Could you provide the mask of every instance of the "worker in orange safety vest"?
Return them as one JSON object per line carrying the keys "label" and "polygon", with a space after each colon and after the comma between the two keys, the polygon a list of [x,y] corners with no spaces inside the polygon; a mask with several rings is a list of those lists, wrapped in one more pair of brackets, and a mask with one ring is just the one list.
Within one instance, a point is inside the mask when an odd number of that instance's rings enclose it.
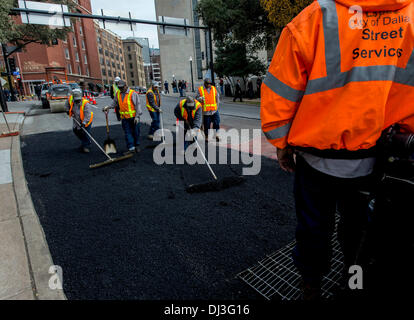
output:
{"label": "worker in orange safety vest", "polygon": [[219,95],[218,91],[209,78],[205,78],[203,86],[199,87],[198,92],[196,99],[202,104],[203,108],[203,121],[204,131],[206,142],[209,138],[209,133],[212,123],[214,132],[213,132],[216,136],[216,140],[219,141],[219,137],[216,132],[220,129],[220,118],[218,109],[219,105]]}
{"label": "worker in orange safety vest", "polygon": [[114,109],[118,110],[121,120],[122,127],[124,131],[126,144],[128,149],[125,154],[132,153],[136,153],[140,152],[140,116],[142,115],[142,111],[139,96],[137,92],[129,88],[124,80],[120,80],[117,85],[119,89],[116,93],[111,106],[105,106],[102,112],[106,112],[110,109]]}
{"label": "worker in orange safety vest", "polygon": [[414,4],[412,0],[360,0],[321,0],[313,2],[284,28],[261,90],[261,119],[263,132],[271,144],[276,147],[279,164],[284,171],[295,172],[295,197],[297,217],[296,247],[293,252],[294,261],[302,276],[305,300],[320,297],[321,278],[329,271],[331,251],[330,243],[335,223],[336,208],[347,219],[341,219],[339,233],[345,257],[345,270],[353,264],[366,219],[367,203],[358,190],[372,187],[377,141],[384,130],[394,124],[399,124],[403,131],[414,132],[414,110],[412,103],[414,96],[414,27]]}
{"label": "worker in orange safety vest", "polygon": [[92,126],[93,116],[92,108],[88,100],[83,98],[81,89],[74,89],[68,99],[65,106],[66,112],[70,117],[76,119],[76,121],[73,121],[73,133],[77,136],[81,143],[80,151],[84,153],[90,153],[90,148],[91,142],[89,137],[84,131],[90,132]]}

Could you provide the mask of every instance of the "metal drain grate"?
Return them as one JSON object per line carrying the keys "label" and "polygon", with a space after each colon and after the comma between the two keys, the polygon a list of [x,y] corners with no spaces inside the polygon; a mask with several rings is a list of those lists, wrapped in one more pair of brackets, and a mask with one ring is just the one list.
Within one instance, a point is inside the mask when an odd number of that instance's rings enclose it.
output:
{"label": "metal drain grate", "polygon": [[[301,279],[300,275],[294,265],[292,260],[291,253],[295,245],[295,241],[265,258],[256,265],[236,275],[249,285],[255,290],[269,300],[276,294],[283,300],[298,300],[302,294],[299,286]],[[331,270],[328,275],[324,277],[322,284],[322,297],[328,299],[332,297],[333,291],[338,285],[342,274],[343,262],[343,255],[335,232],[332,242],[332,253]]]}

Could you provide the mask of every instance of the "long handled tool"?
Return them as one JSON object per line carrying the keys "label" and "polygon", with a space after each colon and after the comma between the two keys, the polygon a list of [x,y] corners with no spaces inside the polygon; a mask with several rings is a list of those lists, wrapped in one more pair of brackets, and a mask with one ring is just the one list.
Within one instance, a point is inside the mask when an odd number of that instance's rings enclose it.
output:
{"label": "long handled tool", "polygon": [[0,133],[0,138],[14,136],[16,136],[20,133],[17,131],[11,131],[7,119],[5,115],[5,113],[2,106],[1,107],[1,112],[3,116],[5,122],[8,130],[8,132],[4,132]]}
{"label": "long handled tool", "polygon": [[124,160],[132,157],[133,155],[132,153],[116,158],[111,158],[104,150],[99,144],[91,135],[86,129],[82,127],[80,123],[74,118],[73,117],[74,120],[83,130],[89,137],[105,155],[105,156],[109,159],[105,161],[100,163],[90,165],[89,168],[92,169],[101,167],[107,165]]}
{"label": "long handled tool", "polygon": [[[206,183],[189,185],[185,190],[189,193],[196,193],[213,191],[217,191],[239,185],[245,182],[245,177],[241,176],[231,176],[218,179],[208,160],[198,142],[197,138],[193,137],[194,142],[195,142],[198,149],[209,169],[214,179],[214,180]],[[186,119],[187,126],[191,129],[191,127]]]}
{"label": "long handled tool", "polygon": [[110,138],[109,133],[108,114],[107,110],[105,113],[106,121],[107,138],[104,142],[104,147],[106,154],[108,154],[117,153],[117,149],[116,146],[115,141]]}
{"label": "long handled tool", "polygon": [[165,144],[164,129],[163,122],[162,112],[161,110],[160,115],[161,130],[162,136],[163,144]]}

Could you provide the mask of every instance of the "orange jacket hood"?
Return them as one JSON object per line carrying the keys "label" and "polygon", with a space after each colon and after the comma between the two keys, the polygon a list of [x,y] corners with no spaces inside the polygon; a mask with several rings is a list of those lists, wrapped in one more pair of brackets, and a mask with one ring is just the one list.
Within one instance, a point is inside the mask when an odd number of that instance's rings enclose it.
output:
{"label": "orange jacket hood", "polygon": [[364,11],[392,11],[400,9],[410,4],[414,0],[334,0],[338,3],[344,5],[342,6],[350,7],[354,5],[360,5]]}

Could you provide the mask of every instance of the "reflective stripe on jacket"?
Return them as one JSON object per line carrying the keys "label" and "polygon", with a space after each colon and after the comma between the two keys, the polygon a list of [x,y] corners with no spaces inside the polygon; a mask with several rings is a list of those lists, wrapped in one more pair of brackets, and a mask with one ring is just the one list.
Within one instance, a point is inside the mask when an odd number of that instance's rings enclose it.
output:
{"label": "reflective stripe on jacket", "polygon": [[[186,99],[182,99],[180,103],[181,114],[183,118],[184,119],[188,121],[188,113],[185,107],[184,106],[187,100]],[[196,100],[195,101],[195,107],[193,111],[191,113],[192,119],[194,119],[196,113],[199,108],[202,108],[202,106],[200,102]]]}
{"label": "reflective stripe on jacket", "polygon": [[136,114],[135,106],[134,105],[132,101],[132,95],[135,91],[130,89],[127,95],[126,93],[123,100],[121,94],[119,90],[117,92],[118,103],[119,107],[119,111],[121,118],[121,119],[125,119],[134,118]]}
{"label": "reflective stripe on jacket", "polygon": [[[152,112],[156,112],[156,109],[152,106],[151,105],[149,101],[148,94],[151,93],[153,95],[154,99],[155,106],[159,107],[161,102],[157,100],[157,96],[153,91],[152,89],[149,89],[146,94],[146,106],[148,110]],[[161,100],[161,98],[159,95],[159,100]]]}
{"label": "reflective stripe on jacket", "polygon": [[[85,105],[90,102],[86,99],[82,99],[82,102],[80,108],[80,118],[83,123],[85,117],[84,113]],[[69,116],[72,117],[73,115],[73,107],[74,105],[73,96],[71,95],[68,100],[70,108],[69,112]],[[87,124],[85,124],[85,127],[87,127],[92,123],[93,119],[93,112],[91,112],[91,116]]]}
{"label": "reflective stripe on jacket", "polygon": [[[395,123],[399,123],[405,130],[414,131],[414,110],[412,103],[414,96],[414,30],[412,25],[414,17],[414,2],[405,0],[360,1],[344,0],[320,0],[314,2],[300,13],[282,32],[278,45],[261,90],[261,114],[262,128],[266,137],[276,147],[284,149],[287,145],[316,148],[322,150],[329,149],[354,151],[373,147],[384,129]],[[365,8],[358,28],[355,12],[350,14],[349,9],[355,3]]]}
{"label": "reflective stripe on jacket", "polygon": [[217,109],[217,103],[216,98],[217,90],[215,86],[211,86],[210,92],[207,92],[207,89],[206,91],[202,85],[200,88],[199,86],[199,96],[203,97],[204,98],[203,107],[203,111],[205,112],[212,111],[216,111]]}

